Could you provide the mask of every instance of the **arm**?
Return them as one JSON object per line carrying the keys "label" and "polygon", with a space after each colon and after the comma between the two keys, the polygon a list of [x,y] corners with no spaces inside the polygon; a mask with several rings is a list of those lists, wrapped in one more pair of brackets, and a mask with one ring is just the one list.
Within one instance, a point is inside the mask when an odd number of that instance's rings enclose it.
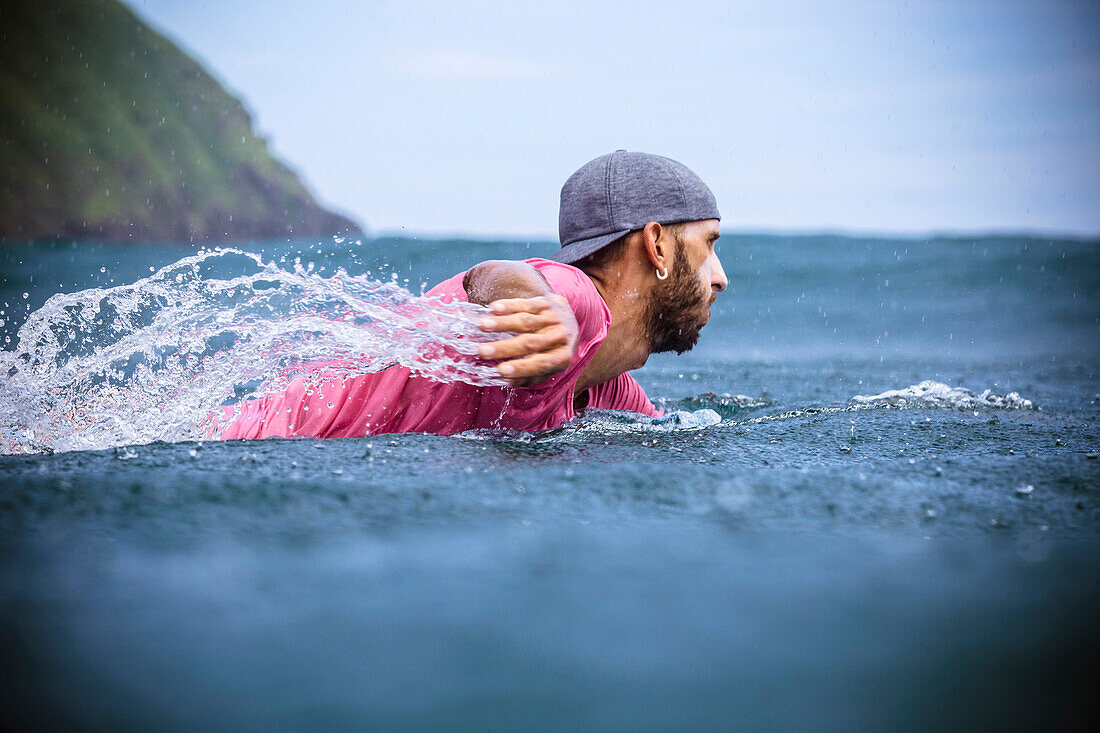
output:
{"label": "arm", "polygon": [[514,386],[531,386],[546,381],[549,377],[566,369],[572,361],[578,335],[578,325],[574,314],[566,299],[554,293],[546,279],[528,263],[507,261],[486,261],[468,270],[463,282],[469,301],[489,306],[492,315],[483,319],[479,325],[485,332],[514,332],[515,336],[479,346],[480,358],[501,360],[496,369]]}

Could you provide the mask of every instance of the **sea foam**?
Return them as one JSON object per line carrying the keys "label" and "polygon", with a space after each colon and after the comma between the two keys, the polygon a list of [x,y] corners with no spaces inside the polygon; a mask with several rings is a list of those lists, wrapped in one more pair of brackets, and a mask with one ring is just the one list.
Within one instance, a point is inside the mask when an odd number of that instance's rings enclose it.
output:
{"label": "sea foam", "polygon": [[1020,396],[1017,392],[1011,392],[1005,395],[998,395],[987,389],[980,393],[959,387],[953,387],[933,380],[926,380],[902,389],[889,390],[872,396],[857,395],[852,398],[852,402],[859,404],[968,410],[978,408],[1016,410],[1031,410],[1038,409],[1033,402]]}

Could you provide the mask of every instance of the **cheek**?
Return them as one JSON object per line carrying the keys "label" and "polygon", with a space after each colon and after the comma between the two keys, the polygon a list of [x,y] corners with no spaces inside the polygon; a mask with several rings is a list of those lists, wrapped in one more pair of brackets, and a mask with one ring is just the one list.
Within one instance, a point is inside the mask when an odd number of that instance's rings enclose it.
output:
{"label": "cheek", "polygon": [[708,262],[705,262],[696,272],[696,280],[701,290],[702,290],[709,294],[711,289],[711,269]]}

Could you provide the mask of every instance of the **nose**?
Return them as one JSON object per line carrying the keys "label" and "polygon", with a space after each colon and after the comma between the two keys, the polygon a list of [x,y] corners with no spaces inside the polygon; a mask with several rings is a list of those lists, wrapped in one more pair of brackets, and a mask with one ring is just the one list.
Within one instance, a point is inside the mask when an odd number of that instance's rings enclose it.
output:
{"label": "nose", "polygon": [[722,266],[716,254],[711,254],[711,286],[713,291],[718,292],[724,291],[728,285],[728,280],[725,274]]}

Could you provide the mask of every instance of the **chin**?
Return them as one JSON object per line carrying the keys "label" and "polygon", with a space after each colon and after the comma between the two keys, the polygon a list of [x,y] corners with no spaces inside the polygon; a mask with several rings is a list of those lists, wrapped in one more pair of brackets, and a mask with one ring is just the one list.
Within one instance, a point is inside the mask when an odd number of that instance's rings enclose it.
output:
{"label": "chin", "polygon": [[698,341],[698,333],[689,341],[685,341],[677,344],[675,349],[677,355],[681,355],[693,349]]}
{"label": "chin", "polygon": [[651,353],[665,353],[674,351],[678,354],[682,354],[692,349],[698,341],[699,337],[699,328],[679,332],[655,344],[651,348]]}

